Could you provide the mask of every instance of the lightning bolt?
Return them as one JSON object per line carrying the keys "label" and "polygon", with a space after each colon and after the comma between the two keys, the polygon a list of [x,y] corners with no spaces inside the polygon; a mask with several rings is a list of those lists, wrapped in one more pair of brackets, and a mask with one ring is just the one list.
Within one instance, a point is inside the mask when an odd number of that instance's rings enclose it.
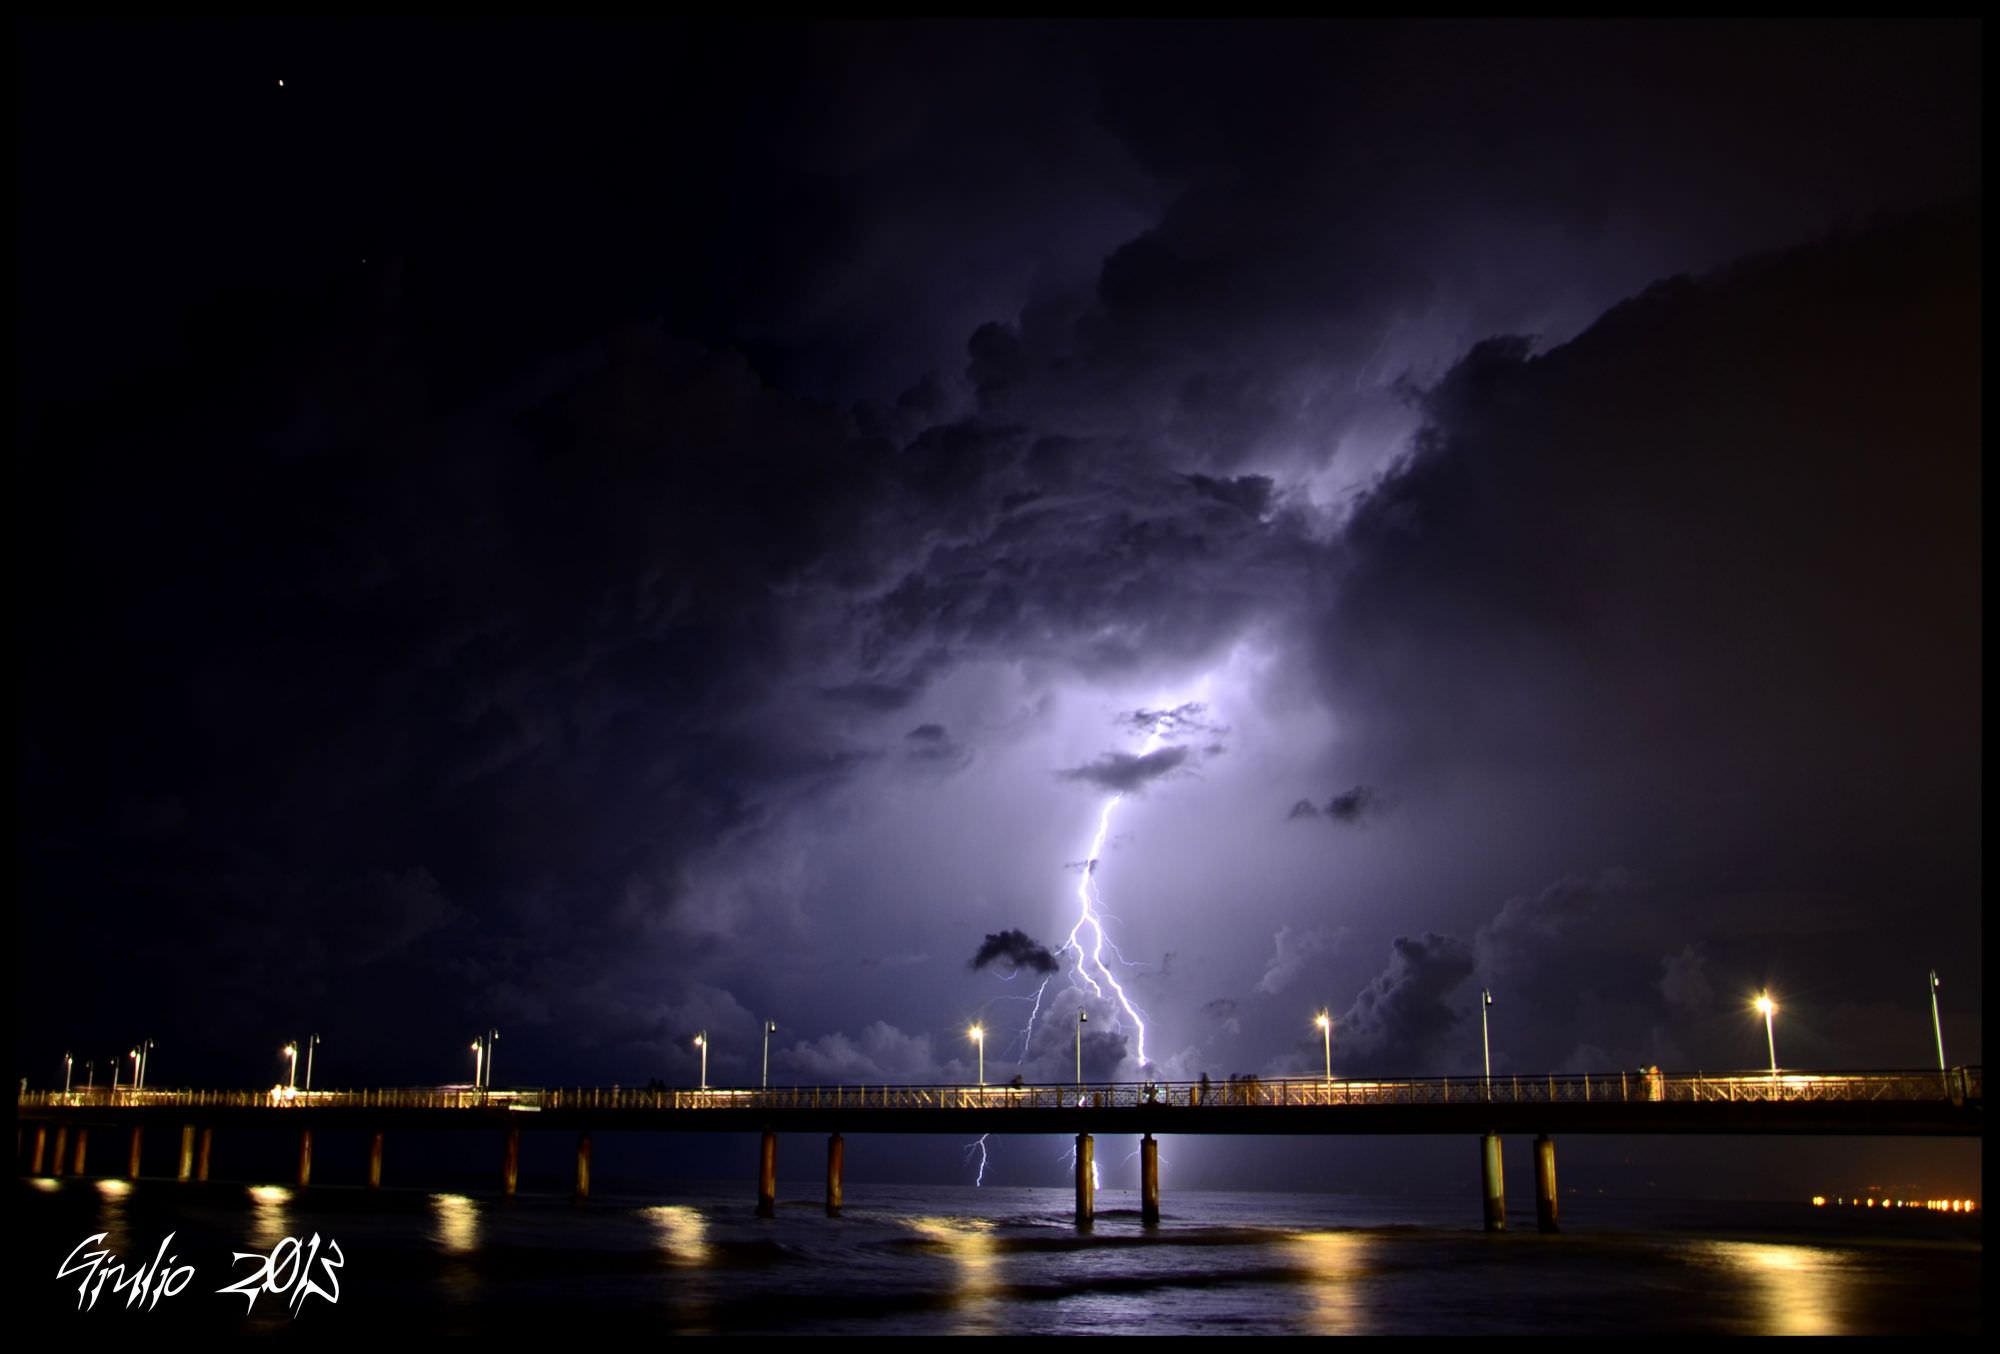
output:
{"label": "lightning bolt", "polygon": [[[1107,986],[1135,1030],[1138,1061],[1142,1067],[1148,1065],[1145,1020],[1105,961],[1104,952],[1108,944],[1120,963],[1126,962],[1106,936],[1096,876],[1116,811],[1127,795],[1121,790],[1103,803],[1077,888],[1078,917],[1063,948],[1075,954],[1075,974],[1101,1000]],[[1149,735],[1138,755],[1142,758],[1158,750],[1166,741],[1173,719],[1163,716],[1152,721]],[[1199,702],[1199,694],[1194,702],[1166,702],[1162,708],[1171,711]],[[1083,937],[1089,931],[1088,947]]]}
{"label": "lightning bolt", "polygon": [[973,1152],[977,1150],[978,1160],[975,1187],[983,1186],[983,1177],[989,1161],[986,1145],[988,1135],[983,1134],[979,1139],[965,1146],[965,1154],[969,1160]]}

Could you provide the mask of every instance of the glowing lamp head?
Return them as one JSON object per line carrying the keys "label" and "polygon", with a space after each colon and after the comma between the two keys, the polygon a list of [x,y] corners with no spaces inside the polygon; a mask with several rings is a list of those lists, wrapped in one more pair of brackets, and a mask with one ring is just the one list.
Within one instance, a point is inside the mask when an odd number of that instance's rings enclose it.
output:
{"label": "glowing lamp head", "polygon": [[1755,1001],[1755,1009],[1761,1014],[1770,1015],[1777,1009],[1776,1004],[1767,994],[1759,994]]}
{"label": "glowing lamp head", "polygon": [[1078,1023],[1081,1024],[1087,1023],[1087,1013],[1079,1010],[1078,1017]]}
{"label": "glowing lamp head", "polygon": [[969,1037],[976,1042],[983,1041],[984,1030],[982,1026],[976,1024],[969,1028]]}
{"label": "glowing lamp head", "polygon": [[1330,1023],[1329,1016],[1325,1011],[1316,1014],[1314,1023],[1316,1027],[1323,1030],[1327,1029]]}
{"label": "glowing lamp head", "polygon": [[697,1047],[705,1046],[705,1036],[701,1035],[696,1035],[693,1040],[693,1045]]}

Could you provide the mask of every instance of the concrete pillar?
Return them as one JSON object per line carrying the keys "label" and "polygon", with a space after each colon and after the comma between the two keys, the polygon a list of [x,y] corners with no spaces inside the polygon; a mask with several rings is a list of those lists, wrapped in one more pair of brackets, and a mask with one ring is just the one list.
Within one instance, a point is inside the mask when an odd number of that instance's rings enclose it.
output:
{"label": "concrete pillar", "polygon": [[841,1216],[843,1205],[844,1140],[838,1132],[829,1135],[827,1153],[826,1212],[829,1217]]}
{"label": "concrete pillar", "polygon": [[765,1130],[762,1137],[756,1214],[760,1217],[775,1217],[775,1171],[777,1138],[773,1131]]}
{"label": "concrete pillar", "polygon": [[1076,1221],[1079,1228],[1090,1228],[1094,1219],[1094,1145],[1092,1137],[1086,1133],[1079,1133],[1075,1139],[1076,1191]]}
{"label": "concrete pillar", "polygon": [[34,1136],[31,1170],[30,1174],[38,1176],[42,1174],[47,1142],[47,1132],[46,1125],[38,1125]]}
{"label": "concrete pillar", "polygon": [[371,1139],[368,1175],[368,1188],[372,1190],[379,1189],[381,1184],[384,1140],[384,1133],[376,1130]]}
{"label": "concrete pillar", "polygon": [[193,1170],[195,1131],[194,1125],[184,1125],[181,1132],[180,1148],[177,1173],[177,1181],[186,1182],[192,1178]]}
{"label": "concrete pillar", "polygon": [[72,1170],[72,1174],[82,1176],[85,1172],[86,1152],[88,1133],[87,1127],[79,1127],[76,1132]]}
{"label": "concrete pillar", "polygon": [[1149,1133],[1142,1138],[1140,1146],[1141,1178],[1141,1202],[1142,1224],[1149,1226],[1157,1225],[1160,1217],[1160,1202],[1158,1168],[1158,1149],[1156,1140]]}
{"label": "concrete pillar", "polygon": [[576,1162],[574,1195],[577,1200],[586,1200],[590,1196],[592,1143],[588,1131],[579,1134]]}
{"label": "concrete pillar", "polygon": [[1485,1230],[1491,1232],[1504,1231],[1506,1226],[1501,1141],[1497,1134],[1488,1133],[1482,1137],[1482,1164],[1485,1219]]}
{"label": "concrete pillar", "polygon": [[205,1127],[200,1130],[196,1172],[197,1181],[206,1182],[209,1177],[213,1130]]}
{"label": "concrete pillar", "polygon": [[60,1176],[66,1173],[67,1157],[68,1129],[66,1124],[59,1124],[56,1128],[51,1175]]}
{"label": "concrete pillar", "polygon": [[129,1159],[127,1179],[135,1181],[139,1178],[142,1158],[142,1143],[143,1127],[135,1124],[130,1131]]}
{"label": "concrete pillar", "polygon": [[1558,1201],[1554,1145],[1551,1138],[1544,1134],[1538,1136],[1535,1142],[1535,1173],[1538,1229],[1543,1233],[1552,1234],[1558,1232]]}
{"label": "concrete pillar", "polygon": [[503,1194],[511,1197],[517,1192],[519,1163],[520,1130],[516,1128],[509,1128],[505,1135],[503,1158]]}
{"label": "concrete pillar", "polygon": [[301,1188],[309,1187],[311,1177],[313,1136],[311,1129],[301,1130],[297,1177],[297,1185]]}

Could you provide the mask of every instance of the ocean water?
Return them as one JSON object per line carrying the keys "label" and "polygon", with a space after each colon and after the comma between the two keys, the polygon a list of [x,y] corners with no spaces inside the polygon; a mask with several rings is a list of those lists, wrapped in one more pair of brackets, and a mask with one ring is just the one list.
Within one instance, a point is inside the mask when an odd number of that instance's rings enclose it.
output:
{"label": "ocean water", "polygon": [[[1973,1334],[1982,1327],[1980,1222],[1974,1217],[1870,1216],[1810,1205],[1592,1200],[1569,1205],[1560,1236],[1538,1235],[1532,1212],[1511,1214],[1505,1234],[1480,1230],[1477,1198],[1197,1192],[1167,1195],[1161,1226],[1143,1227],[1135,1192],[1102,1190],[1094,1227],[1078,1231],[1068,1190],[849,1184],[846,1215],[827,1219],[819,1198],[781,1193],[777,1218],[757,1219],[742,1182],[665,1184],[643,1197],[465,1194],[430,1191],[42,1179],[17,1181],[12,1224],[15,1329],[191,1333],[605,1336],[713,1333],[820,1334],[1433,1334],[1446,1333]],[[166,1246],[135,1304],[108,1274],[114,1261],[139,1271]],[[257,1273],[275,1251],[272,1281],[255,1295],[217,1291]],[[286,1246],[321,1239],[310,1267]]]}

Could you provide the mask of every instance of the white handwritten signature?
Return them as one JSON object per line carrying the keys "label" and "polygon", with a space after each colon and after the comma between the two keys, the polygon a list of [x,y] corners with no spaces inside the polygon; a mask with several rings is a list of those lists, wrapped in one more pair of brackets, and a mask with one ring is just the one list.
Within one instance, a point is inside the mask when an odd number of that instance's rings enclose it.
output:
{"label": "white handwritten signature", "polygon": [[[126,1307],[152,1311],[163,1297],[177,1296],[193,1280],[194,1266],[174,1263],[180,1258],[168,1251],[175,1234],[169,1232],[150,1263],[136,1268],[118,1259],[107,1249],[87,1249],[106,1240],[107,1232],[90,1235],[72,1251],[55,1274],[59,1280],[80,1272],[78,1311],[93,1309],[107,1282],[115,1295],[123,1291]],[[216,1292],[246,1296],[248,1314],[263,1293],[289,1294],[287,1302],[296,1317],[308,1296],[317,1296],[336,1304],[340,1295],[337,1271],[345,1265],[338,1243],[329,1237],[325,1243],[330,1254],[321,1255],[321,1237],[316,1233],[305,1243],[288,1236],[268,1253],[232,1252],[232,1262],[255,1261],[251,1273]],[[331,1287],[323,1287],[313,1278],[316,1267]]]}

